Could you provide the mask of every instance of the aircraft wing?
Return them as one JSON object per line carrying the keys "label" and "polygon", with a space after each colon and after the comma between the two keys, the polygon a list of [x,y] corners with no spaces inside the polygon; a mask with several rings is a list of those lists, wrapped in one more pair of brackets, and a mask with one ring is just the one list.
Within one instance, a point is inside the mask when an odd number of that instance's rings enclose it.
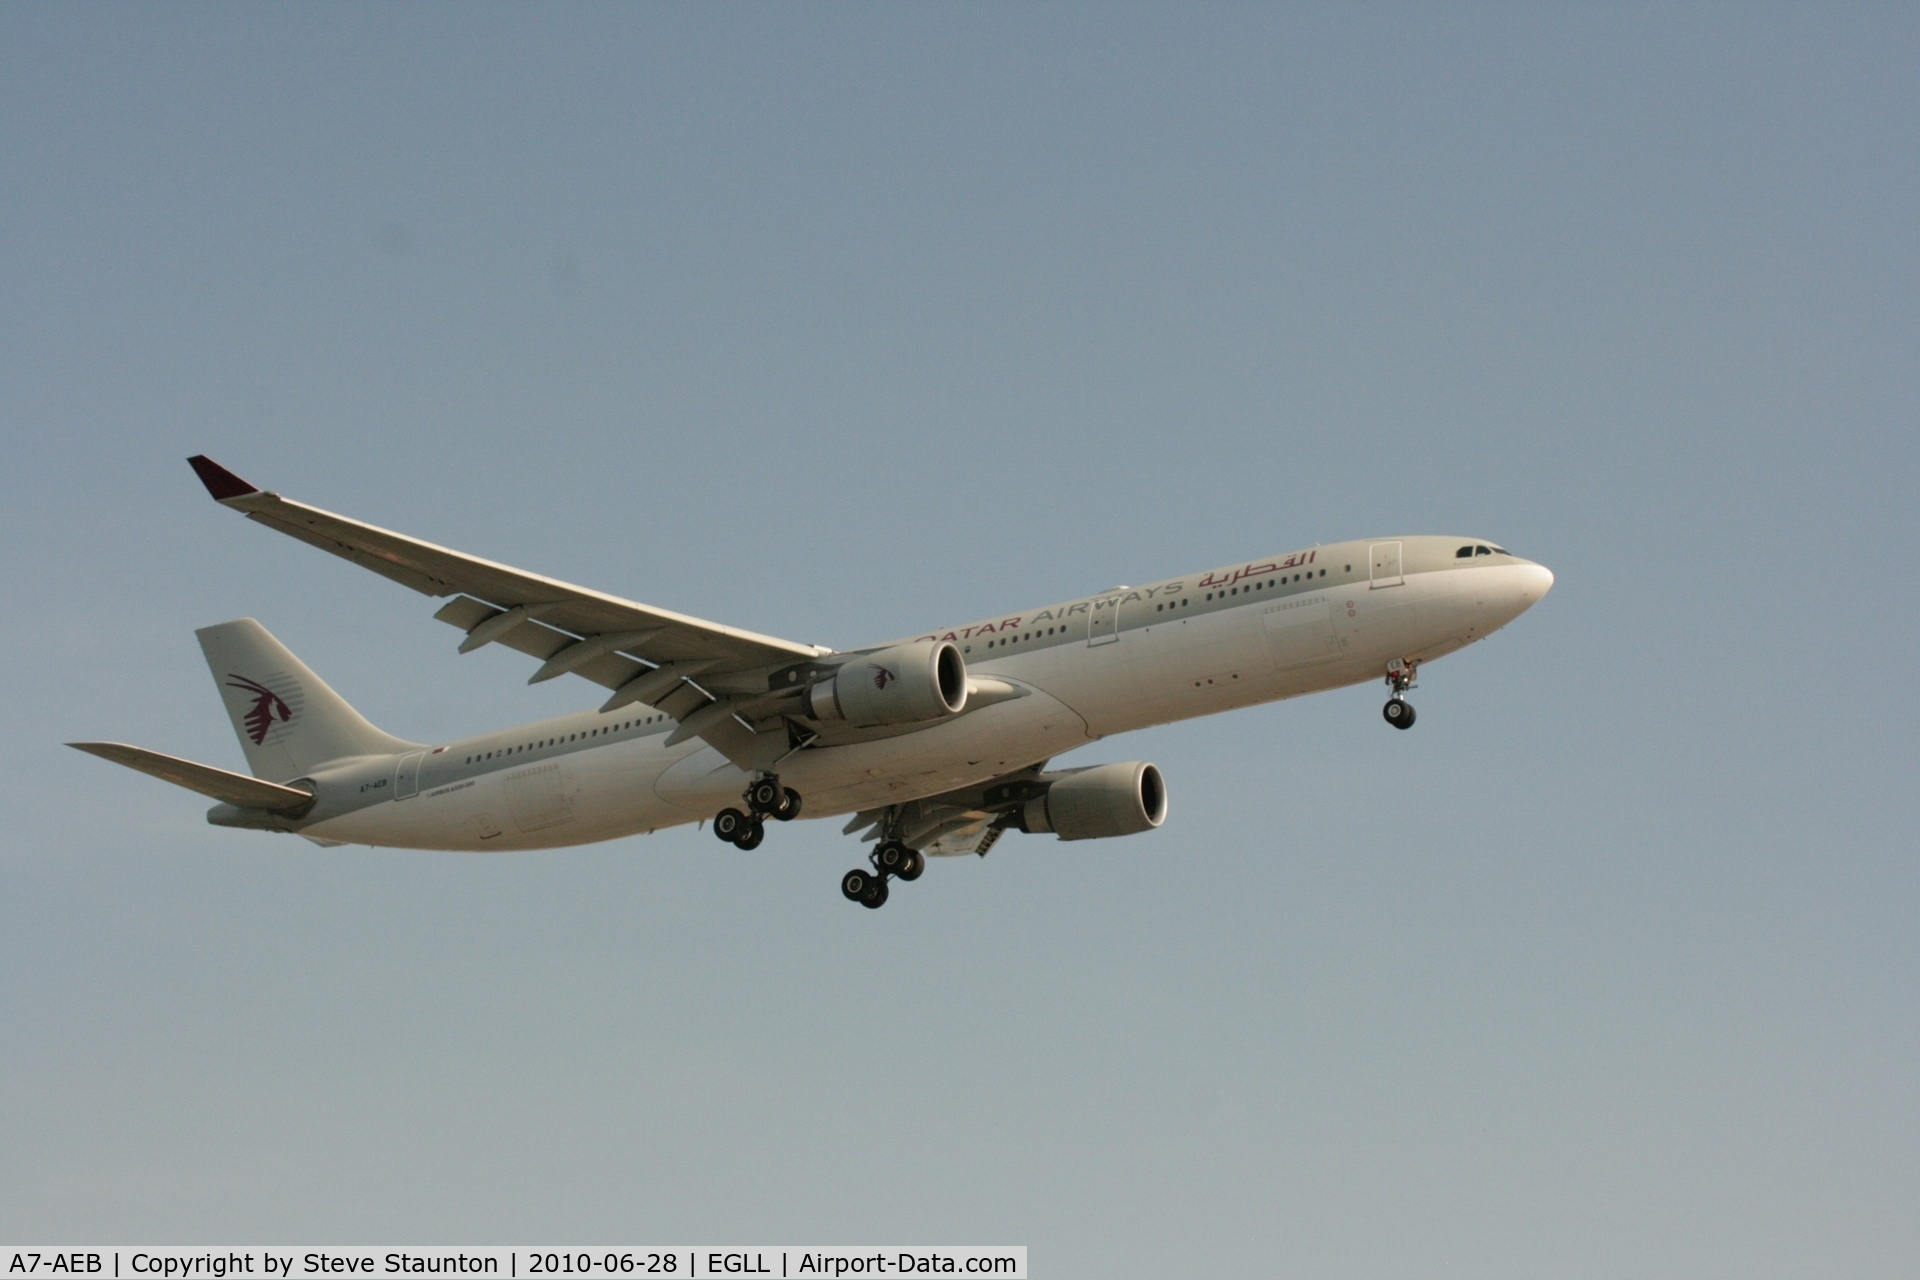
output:
{"label": "aircraft wing", "polygon": [[[265,525],[433,597],[454,597],[434,615],[465,632],[461,653],[496,641],[543,661],[528,683],[572,673],[615,691],[604,710],[638,701],[659,707],[687,725],[692,715],[713,709],[694,731],[733,756],[734,752],[717,739],[735,739],[730,710],[728,674],[808,663],[833,651],[740,630],[620,598],[476,557],[296,502],[246,482],[202,455],[188,461],[215,500]],[[749,681],[735,692],[764,692],[765,681]]]}

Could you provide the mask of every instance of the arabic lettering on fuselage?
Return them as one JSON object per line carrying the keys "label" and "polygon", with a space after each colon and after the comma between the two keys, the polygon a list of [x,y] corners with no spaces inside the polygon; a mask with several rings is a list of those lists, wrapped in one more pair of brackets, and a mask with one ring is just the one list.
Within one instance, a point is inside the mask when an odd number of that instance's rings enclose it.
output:
{"label": "arabic lettering on fuselage", "polygon": [[[1181,579],[1119,594],[1105,595],[1047,609],[1033,615],[1015,615],[980,624],[919,636],[918,640],[960,641],[1063,621],[1071,616],[1087,614],[1089,610],[1114,608],[1133,600],[1148,601],[1188,590],[1186,580]],[[1286,572],[1314,562],[1318,556],[1317,549],[1293,554],[1280,561],[1247,564],[1236,569],[1212,572],[1193,584],[1195,589],[1220,589],[1247,579]]]}
{"label": "arabic lettering on fuselage", "polygon": [[1317,557],[1317,549],[1307,552],[1297,553],[1282,561],[1259,564],[1249,564],[1236,570],[1210,573],[1196,584],[1200,589],[1230,586],[1245,579],[1288,571],[1314,562]]}

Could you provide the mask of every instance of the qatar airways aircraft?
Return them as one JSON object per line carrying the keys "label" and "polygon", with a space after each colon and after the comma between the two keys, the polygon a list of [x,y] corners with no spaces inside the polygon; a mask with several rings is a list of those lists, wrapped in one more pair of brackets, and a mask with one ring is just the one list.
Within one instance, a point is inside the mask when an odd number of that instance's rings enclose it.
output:
{"label": "qatar airways aircraft", "polygon": [[523,850],[583,844],[710,819],[716,836],[746,850],[761,844],[767,820],[850,814],[846,834],[865,829],[870,865],[842,877],[842,894],[873,909],[887,901],[889,879],[917,880],[928,856],[985,855],[1007,829],[1077,840],[1157,829],[1167,817],[1167,787],[1155,765],[1137,761],[1047,772],[1049,758],[1108,735],[1384,677],[1386,723],[1404,731],[1415,721],[1406,693],[1420,665],[1487,636],[1535,604],[1554,583],[1552,572],[1479,538],[1403,536],[1317,546],[1138,587],[1123,587],[844,653],[746,632],[493,563],[288,500],[197,456],[190,463],[220,505],[432,597],[452,597],[434,616],[463,632],[462,654],[497,642],[539,661],[529,684],[571,674],[610,691],[599,708],[458,741],[420,745],[391,736],[370,724],[253,619],[225,622],[197,633],[253,776],[110,742],[70,745],[219,800],[206,816],[215,825],[297,833],[316,843],[445,850]]}

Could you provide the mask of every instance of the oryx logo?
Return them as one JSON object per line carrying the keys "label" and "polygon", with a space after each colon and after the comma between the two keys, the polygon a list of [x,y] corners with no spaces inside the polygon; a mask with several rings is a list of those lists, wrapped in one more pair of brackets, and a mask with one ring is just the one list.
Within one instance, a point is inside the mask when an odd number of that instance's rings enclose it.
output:
{"label": "oryx logo", "polygon": [[890,682],[896,682],[899,678],[898,673],[891,669],[878,664],[869,664],[870,668],[874,673],[873,681],[876,688],[884,690]]}
{"label": "oryx logo", "polygon": [[294,718],[295,710],[281,694],[265,684],[230,672],[228,686],[253,695],[253,702],[242,718],[246,733],[255,745],[263,745],[275,722],[288,723]]}

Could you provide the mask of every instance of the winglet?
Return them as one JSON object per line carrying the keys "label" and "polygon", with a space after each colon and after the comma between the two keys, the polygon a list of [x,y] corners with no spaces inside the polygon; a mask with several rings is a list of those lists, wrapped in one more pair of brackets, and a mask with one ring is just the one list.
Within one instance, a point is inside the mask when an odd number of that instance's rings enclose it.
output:
{"label": "winglet", "polygon": [[218,501],[247,496],[259,492],[257,488],[219,465],[204,455],[193,455],[188,461],[213,498]]}

